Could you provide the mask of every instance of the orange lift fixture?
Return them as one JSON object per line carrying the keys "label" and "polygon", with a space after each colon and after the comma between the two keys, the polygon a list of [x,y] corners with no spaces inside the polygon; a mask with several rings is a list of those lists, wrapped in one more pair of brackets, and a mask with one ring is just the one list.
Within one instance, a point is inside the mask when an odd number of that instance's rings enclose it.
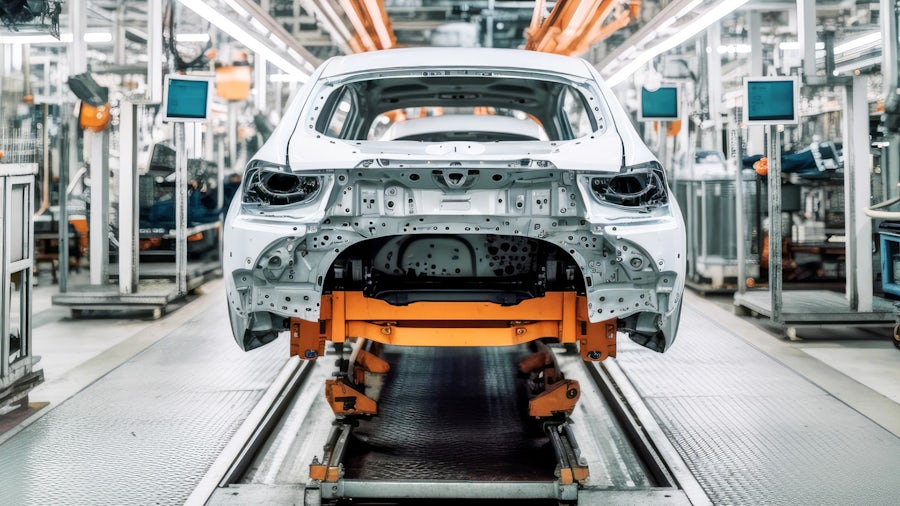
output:
{"label": "orange lift fixture", "polygon": [[[415,302],[405,306],[395,306],[379,299],[367,298],[359,291],[337,291],[323,296],[319,322],[294,318],[290,319],[290,353],[306,360],[314,360],[324,355],[326,339],[340,344],[356,339],[356,347],[346,373],[326,382],[326,396],[334,412],[339,415],[377,415],[377,400],[366,393],[390,370],[389,365],[373,353],[361,349],[364,341],[404,346],[508,346],[548,339],[579,346],[582,360],[599,361],[616,354],[616,319],[593,323],[589,322],[586,298],[573,292],[553,292],[509,306],[486,302]],[[520,364],[520,371],[535,375],[534,396],[529,405],[530,416],[541,419],[570,414],[580,394],[578,382],[563,379],[548,348],[539,342],[537,353]]]}

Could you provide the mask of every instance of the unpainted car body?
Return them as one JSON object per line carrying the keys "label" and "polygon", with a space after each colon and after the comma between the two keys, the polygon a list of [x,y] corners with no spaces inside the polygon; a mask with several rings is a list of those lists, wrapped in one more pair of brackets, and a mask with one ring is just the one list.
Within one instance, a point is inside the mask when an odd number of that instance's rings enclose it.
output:
{"label": "unpainted car body", "polygon": [[[236,341],[246,351],[270,342],[294,320],[319,321],[324,294],[350,289],[398,307],[424,302],[482,302],[507,308],[550,292],[576,292],[586,300],[586,317],[591,323],[613,319],[634,341],[662,353],[671,345],[677,331],[684,286],[685,260],[684,225],[675,199],[670,196],[664,172],[594,68],[581,59],[520,50],[440,48],[390,50],[335,58],[322,64],[293,100],[272,136],[248,165],[241,191],[234,199],[226,220],[224,264],[230,318]],[[546,132],[547,140],[472,142],[381,141],[376,129],[390,111],[440,107],[454,115],[480,108],[493,114],[535,118]]]}

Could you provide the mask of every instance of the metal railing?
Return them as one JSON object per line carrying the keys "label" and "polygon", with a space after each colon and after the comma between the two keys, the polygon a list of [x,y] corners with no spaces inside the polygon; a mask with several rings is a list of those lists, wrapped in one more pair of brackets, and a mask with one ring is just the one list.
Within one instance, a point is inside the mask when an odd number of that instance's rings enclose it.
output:
{"label": "metal railing", "polygon": [[21,129],[5,128],[0,128],[0,163],[5,164],[35,163],[39,161],[40,157],[41,145],[37,136],[27,131]]}

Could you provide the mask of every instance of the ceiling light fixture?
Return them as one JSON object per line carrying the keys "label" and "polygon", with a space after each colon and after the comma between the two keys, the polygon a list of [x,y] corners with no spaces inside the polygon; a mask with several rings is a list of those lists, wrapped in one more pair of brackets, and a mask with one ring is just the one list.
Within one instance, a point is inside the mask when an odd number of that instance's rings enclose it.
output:
{"label": "ceiling light fixture", "polygon": [[274,83],[284,83],[299,82],[294,75],[286,74],[280,73],[282,74],[270,74],[268,77],[269,82]]}
{"label": "ceiling light fixture", "polygon": [[601,70],[603,74],[612,73],[606,79],[608,86],[615,86],[621,83],[628,77],[658,55],[670,50],[690,39],[706,28],[745,4],[749,0],[726,0],[719,3],[699,16],[683,27],[678,27],[676,32],[661,42],[638,53],[635,58],[614,72],[610,67],[617,61],[612,62]]}
{"label": "ceiling light fixture", "polygon": [[107,32],[89,32],[84,34],[84,41],[89,44],[94,43],[108,43],[112,42],[113,38],[111,33]]}
{"label": "ceiling light fixture", "polygon": [[210,37],[208,33],[177,33],[175,39],[176,37],[176,42],[189,43],[205,43],[209,41]]}
{"label": "ceiling light fixture", "polygon": [[[0,44],[19,44],[60,45],[69,44],[74,40],[72,32],[61,33],[59,39],[47,33],[32,33],[18,34],[0,35]],[[84,34],[84,41],[89,44],[102,43],[108,43],[112,41],[112,34],[108,32],[89,32]]]}
{"label": "ceiling light fixture", "polygon": [[[787,41],[779,43],[778,48],[781,50],[800,50],[801,46],[799,41]],[[824,42],[816,42],[816,49],[824,49]]]}
{"label": "ceiling light fixture", "polygon": [[834,53],[842,53],[861,48],[866,46],[873,45],[880,43],[882,39],[882,35],[880,31],[875,31],[840,44],[836,45],[834,48]]}
{"label": "ceiling light fixture", "polygon": [[270,46],[250,33],[213,7],[201,0],[179,0],[184,6],[190,9],[242,44],[249,49],[263,56],[266,60],[285,72],[298,75],[298,79],[303,83],[308,77],[308,72],[300,68],[302,64],[291,62],[282,55],[273,50]]}

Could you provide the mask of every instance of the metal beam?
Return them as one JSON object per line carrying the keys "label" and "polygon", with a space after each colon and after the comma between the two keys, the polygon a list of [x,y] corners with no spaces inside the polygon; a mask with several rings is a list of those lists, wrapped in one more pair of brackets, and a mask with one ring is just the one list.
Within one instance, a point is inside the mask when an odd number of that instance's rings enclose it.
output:
{"label": "metal beam", "polygon": [[550,499],[572,501],[577,499],[577,484],[561,485],[554,481],[538,482],[463,481],[445,480],[432,481],[422,480],[352,480],[344,479],[331,486],[322,486],[322,497],[327,499],[338,498],[403,499],[484,499]]}
{"label": "metal beam", "polygon": [[852,77],[852,84],[845,87],[845,119],[842,124],[845,142],[845,224],[847,237],[846,250],[846,288],[851,310],[862,312],[873,312],[872,223],[864,211],[871,201],[871,177],[869,149],[869,126],[867,94],[867,78],[863,76]]}
{"label": "metal beam", "polygon": [[162,75],[163,53],[162,28],[163,20],[162,18],[163,14],[162,0],[148,0],[147,26],[148,34],[148,59],[147,68],[148,90],[148,98],[151,103],[161,103],[163,95],[163,79]]}
{"label": "metal beam", "polygon": [[109,132],[105,130],[97,133],[85,131],[85,137],[90,139],[91,148],[90,171],[89,253],[90,261],[90,285],[106,285],[108,281],[109,254],[109,165],[108,161],[109,151]]}
{"label": "metal beam", "polygon": [[809,77],[814,77],[816,74],[816,51],[815,47],[816,39],[816,10],[814,0],[797,0],[798,26],[798,37],[803,57],[803,72],[804,78]]}
{"label": "metal beam", "polygon": [[123,100],[120,104],[119,161],[118,232],[119,292],[124,295],[137,292],[138,274],[138,210],[137,139],[139,107],[130,102]]}

